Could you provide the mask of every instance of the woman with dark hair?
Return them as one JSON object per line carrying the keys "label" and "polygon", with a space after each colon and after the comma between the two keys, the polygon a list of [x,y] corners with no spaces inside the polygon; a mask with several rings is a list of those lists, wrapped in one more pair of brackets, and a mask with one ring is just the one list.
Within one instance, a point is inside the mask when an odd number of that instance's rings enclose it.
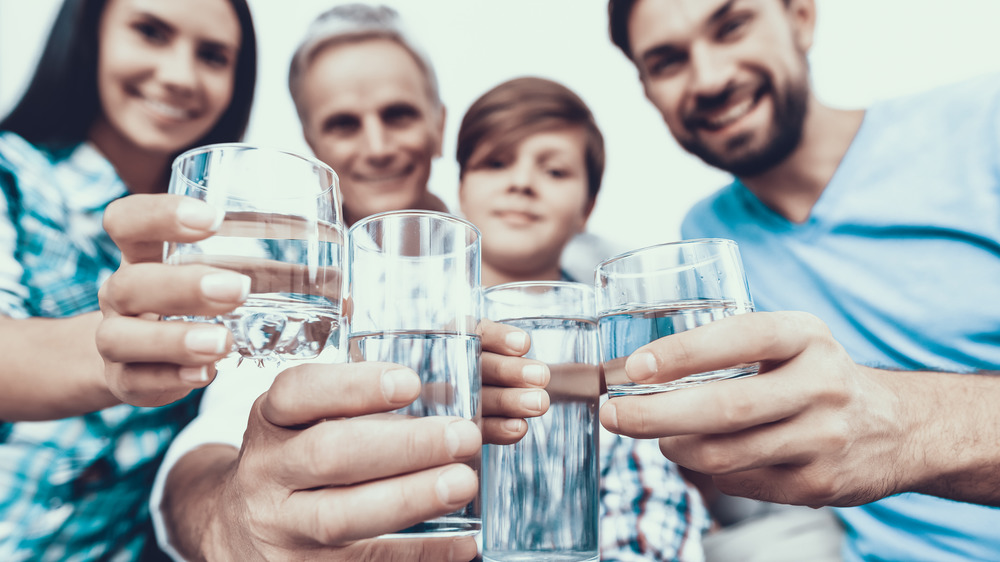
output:
{"label": "woman with dark hair", "polygon": [[[34,76],[21,100],[0,124],[0,348],[7,359],[0,381],[0,511],[0,559],[138,559],[149,536],[147,497],[157,465],[172,437],[195,414],[199,392],[163,408],[141,408],[120,404],[107,387],[104,363],[94,342],[100,319],[98,288],[119,266],[122,255],[102,226],[104,211],[110,202],[133,193],[165,193],[172,159],[182,151],[205,143],[240,140],[247,126],[256,78],[256,39],[246,0],[66,0],[59,12]],[[198,215],[199,206],[188,214],[192,223],[215,219]]]}
{"label": "woman with dark hair", "polygon": [[[482,279],[484,286],[512,282],[573,280],[559,261],[572,237],[582,232],[597,199],[604,167],[604,140],[588,107],[575,93],[559,83],[540,78],[528,77],[507,81],[486,92],[469,107],[459,129],[456,155],[460,170],[460,200],[462,212],[482,232]],[[602,429],[600,439],[600,502],[601,558],[615,560],[701,560],[701,534],[708,528],[709,517],[697,491],[683,480],[676,466],[661,455],[656,440],[638,440],[613,434]]]}

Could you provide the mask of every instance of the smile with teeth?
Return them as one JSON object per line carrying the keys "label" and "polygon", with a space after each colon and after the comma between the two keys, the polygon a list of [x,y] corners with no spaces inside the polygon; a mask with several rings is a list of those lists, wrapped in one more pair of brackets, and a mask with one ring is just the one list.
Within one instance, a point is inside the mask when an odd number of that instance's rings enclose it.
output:
{"label": "smile with teeth", "polygon": [[155,100],[146,98],[144,101],[147,107],[155,113],[172,120],[184,120],[193,118],[194,112],[186,109]]}
{"label": "smile with teeth", "polygon": [[702,126],[707,129],[712,130],[720,130],[734,123],[746,115],[756,106],[757,97],[748,97],[744,100],[730,106],[724,110],[709,116],[704,116],[702,120]]}

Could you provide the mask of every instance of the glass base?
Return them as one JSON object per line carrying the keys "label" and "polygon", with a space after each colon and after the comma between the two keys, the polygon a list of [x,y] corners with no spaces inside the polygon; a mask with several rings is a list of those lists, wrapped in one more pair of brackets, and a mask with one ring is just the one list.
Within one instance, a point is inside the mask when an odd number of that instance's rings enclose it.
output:
{"label": "glass base", "polygon": [[536,562],[540,561],[553,562],[597,562],[600,558],[599,553],[592,551],[551,551],[538,550],[534,551],[517,551],[495,552],[483,552],[483,562]]}
{"label": "glass base", "polygon": [[379,536],[380,539],[419,538],[451,537],[468,536],[479,533],[481,529],[481,520],[477,518],[459,517],[444,517],[424,522],[394,533]]}
{"label": "glass base", "polygon": [[618,385],[608,385],[608,391],[609,397],[652,394],[681,389],[717,381],[751,376],[758,374],[759,364],[754,363],[747,365],[702,373],[663,383],[645,384],[630,383]]}

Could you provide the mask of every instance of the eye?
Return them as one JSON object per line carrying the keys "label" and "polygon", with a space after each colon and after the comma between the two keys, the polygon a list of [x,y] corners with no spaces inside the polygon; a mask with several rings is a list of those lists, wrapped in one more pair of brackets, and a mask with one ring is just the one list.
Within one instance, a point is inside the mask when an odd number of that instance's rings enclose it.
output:
{"label": "eye", "polygon": [[568,169],[560,168],[550,168],[545,171],[551,177],[557,179],[561,179],[569,177],[571,173]]}
{"label": "eye", "polygon": [[390,126],[397,127],[405,127],[418,120],[421,115],[420,111],[414,106],[407,104],[396,104],[388,107],[383,110],[381,115],[384,123]]}
{"label": "eye", "polygon": [[154,44],[162,44],[167,42],[168,36],[164,28],[154,23],[140,21],[133,24],[132,28],[148,42]]}
{"label": "eye", "polygon": [[729,40],[737,38],[741,36],[741,32],[746,28],[748,23],[752,20],[752,16],[748,14],[739,14],[724,21],[720,24],[717,30],[716,36],[718,40]]}
{"label": "eye", "polygon": [[686,53],[679,51],[671,51],[671,52],[659,54],[652,57],[647,60],[646,67],[647,73],[652,76],[666,76],[678,71],[687,59]]}
{"label": "eye", "polygon": [[199,48],[197,54],[198,58],[210,66],[217,68],[225,68],[231,65],[231,58],[222,48],[214,46],[204,46]]}
{"label": "eye", "polygon": [[359,119],[353,116],[347,115],[335,115],[325,120],[320,130],[326,134],[330,134],[340,136],[349,136],[357,133],[360,129],[361,124]]}

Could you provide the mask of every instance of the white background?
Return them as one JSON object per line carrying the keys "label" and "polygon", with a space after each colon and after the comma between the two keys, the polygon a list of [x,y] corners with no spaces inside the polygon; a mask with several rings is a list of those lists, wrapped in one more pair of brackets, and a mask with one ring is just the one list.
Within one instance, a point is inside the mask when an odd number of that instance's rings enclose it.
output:
{"label": "white background", "polygon": [[[576,91],[591,107],[606,138],[608,161],[603,187],[589,230],[624,249],[677,239],[681,217],[692,204],[727,182],[727,176],[706,166],[677,147],[654,109],[642,96],[634,68],[607,39],[606,0],[398,0],[391,3],[403,14],[436,65],[448,114],[444,157],[435,163],[430,188],[456,209],[457,166],[454,162],[455,137],[462,114],[477,96],[501,81],[524,74],[557,79]],[[1000,0],[816,0],[818,15],[816,42],[810,56],[815,87],[821,99],[838,107],[854,107],[1000,69]],[[250,0],[258,32],[259,62],[257,93],[247,141],[308,153],[286,86],[287,62],[311,18],[335,3],[328,0]],[[6,114],[25,86],[61,0],[0,0],[0,114]]]}

